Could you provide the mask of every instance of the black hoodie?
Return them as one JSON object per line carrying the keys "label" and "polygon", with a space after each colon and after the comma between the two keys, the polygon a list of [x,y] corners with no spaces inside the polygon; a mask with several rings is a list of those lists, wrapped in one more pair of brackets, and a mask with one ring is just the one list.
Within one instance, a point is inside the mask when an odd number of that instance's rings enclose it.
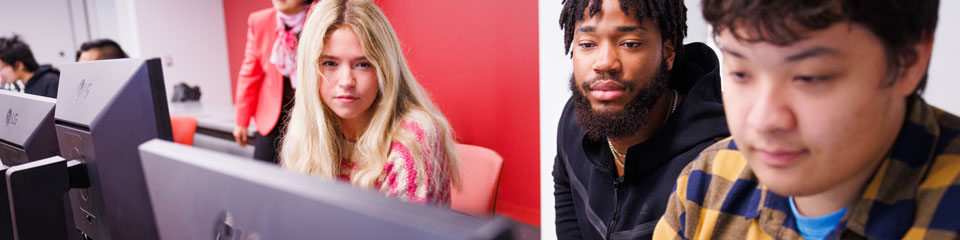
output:
{"label": "black hoodie", "polygon": [[34,73],[34,74],[26,83],[24,91],[25,93],[44,96],[52,98],[56,98],[57,96],[60,72],[49,65],[40,65]]}
{"label": "black hoodie", "polygon": [[676,61],[671,72],[670,87],[685,96],[665,125],[647,140],[628,149],[624,175],[618,176],[613,158],[606,141],[594,141],[587,137],[576,122],[572,98],[567,102],[558,126],[557,153],[554,165],[555,198],[557,234],[559,239],[649,239],[659,219],[664,212],[679,173],[690,161],[694,160],[703,149],[717,141],[729,136],[721,101],[719,70],[717,56],[710,48],[700,42],[684,45],[685,54],[682,59]]}

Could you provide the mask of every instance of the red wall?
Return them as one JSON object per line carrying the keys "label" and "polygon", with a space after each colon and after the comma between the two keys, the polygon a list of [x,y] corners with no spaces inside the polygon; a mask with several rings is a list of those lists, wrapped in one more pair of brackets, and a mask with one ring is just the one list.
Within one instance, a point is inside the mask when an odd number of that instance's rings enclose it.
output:
{"label": "red wall", "polygon": [[[488,1],[406,0],[377,0],[396,31],[412,69],[418,80],[430,93],[452,125],[459,142],[483,146],[495,150],[505,158],[497,204],[497,213],[529,224],[540,225],[539,163],[539,121],[538,10],[536,1],[492,0]],[[246,15],[255,10],[271,6],[267,0],[224,0],[225,13],[232,74],[233,79],[242,59]]]}
{"label": "red wall", "polygon": [[226,29],[230,79],[231,96],[235,95],[237,75],[240,69],[242,63],[246,39],[247,21],[250,14],[258,10],[272,7],[270,0],[223,0],[224,13]]}
{"label": "red wall", "polygon": [[537,1],[496,0],[488,1],[411,0],[379,0],[379,4],[391,22],[398,35],[412,69],[420,82],[427,88],[455,129],[459,141],[491,148],[504,156],[504,165],[497,205],[497,213],[539,226],[539,107],[538,10]]}

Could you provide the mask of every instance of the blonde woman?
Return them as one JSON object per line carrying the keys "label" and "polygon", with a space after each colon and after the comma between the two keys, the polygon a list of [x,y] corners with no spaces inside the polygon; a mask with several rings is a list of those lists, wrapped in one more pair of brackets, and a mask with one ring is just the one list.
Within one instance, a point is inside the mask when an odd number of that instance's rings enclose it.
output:
{"label": "blonde woman", "polygon": [[281,163],[284,167],[327,178],[344,180],[362,188],[373,189],[383,194],[405,201],[444,206],[449,206],[450,183],[458,183],[459,158],[455,150],[449,124],[415,79],[409,69],[392,26],[377,6],[368,0],[328,0],[320,2],[309,16],[300,39],[297,56],[299,81],[292,113],[281,150]]}

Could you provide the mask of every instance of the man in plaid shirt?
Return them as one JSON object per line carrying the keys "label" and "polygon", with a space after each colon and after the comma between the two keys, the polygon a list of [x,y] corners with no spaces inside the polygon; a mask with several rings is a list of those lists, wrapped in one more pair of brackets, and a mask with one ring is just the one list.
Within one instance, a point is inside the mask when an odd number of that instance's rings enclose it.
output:
{"label": "man in plaid shirt", "polygon": [[943,239],[957,239],[960,226],[960,118],[929,105],[922,99],[933,43],[939,4],[937,0],[824,0],[806,1],[784,0],[703,0],[704,18],[713,25],[723,57],[722,79],[724,108],[732,137],[710,146],[681,173],[667,209],[653,233],[655,239]]}

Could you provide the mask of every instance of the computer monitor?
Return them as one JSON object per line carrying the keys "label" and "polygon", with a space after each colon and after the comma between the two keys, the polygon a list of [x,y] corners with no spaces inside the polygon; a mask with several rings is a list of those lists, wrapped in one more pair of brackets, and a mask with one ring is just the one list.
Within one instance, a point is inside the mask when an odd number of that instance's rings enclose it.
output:
{"label": "computer monitor", "polygon": [[[0,175],[4,175],[8,167],[59,155],[59,151],[54,124],[54,111],[56,100],[51,98],[40,96],[8,91],[0,91],[0,161],[3,165],[0,169]],[[0,225],[0,239],[13,239],[13,229],[7,195],[7,186],[5,178],[0,178]]]}
{"label": "computer monitor", "polygon": [[[137,145],[154,138],[172,140],[172,135],[160,59],[119,59],[65,64],[60,67],[61,73],[55,118],[56,131],[62,159],[48,162],[62,168],[72,161],[80,163],[69,166],[69,194],[73,215],[66,217],[75,221],[77,230],[92,239],[157,239],[156,227],[137,149]],[[7,170],[8,183],[11,187],[11,194],[30,194],[13,192],[17,184],[30,185],[32,177],[15,176],[40,174],[44,171],[31,172],[31,169],[42,169],[44,165]],[[18,210],[18,206],[27,209],[32,202],[18,202],[14,200],[12,205],[14,221],[32,212]],[[33,233],[36,228],[21,231],[18,223],[16,232],[22,238]],[[55,191],[64,185],[58,184],[47,190]],[[31,199],[26,196],[18,196],[18,199]],[[59,170],[46,172],[64,172]]]}
{"label": "computer monitor", "polygon": [[59,155],[59,147],[57,143],[56,132],[54,126],[54,108],[56,104],[56,99],[40,96],[8,91],[0,91],[0,130],[0,162],[6,166],[12,166],[28,162],[32,160],[38,160]]}
{"label": "computer monitor", "polygon": [[449,210],[390,199],[373,191],[360,189],[338,181],[326,180],[283,169],[277,166],[235,156],[159,140],[153,140],[139,146],[147,183],[162,239],[404,239],[509,239],[515,222],[506,218],[482,219]]}

